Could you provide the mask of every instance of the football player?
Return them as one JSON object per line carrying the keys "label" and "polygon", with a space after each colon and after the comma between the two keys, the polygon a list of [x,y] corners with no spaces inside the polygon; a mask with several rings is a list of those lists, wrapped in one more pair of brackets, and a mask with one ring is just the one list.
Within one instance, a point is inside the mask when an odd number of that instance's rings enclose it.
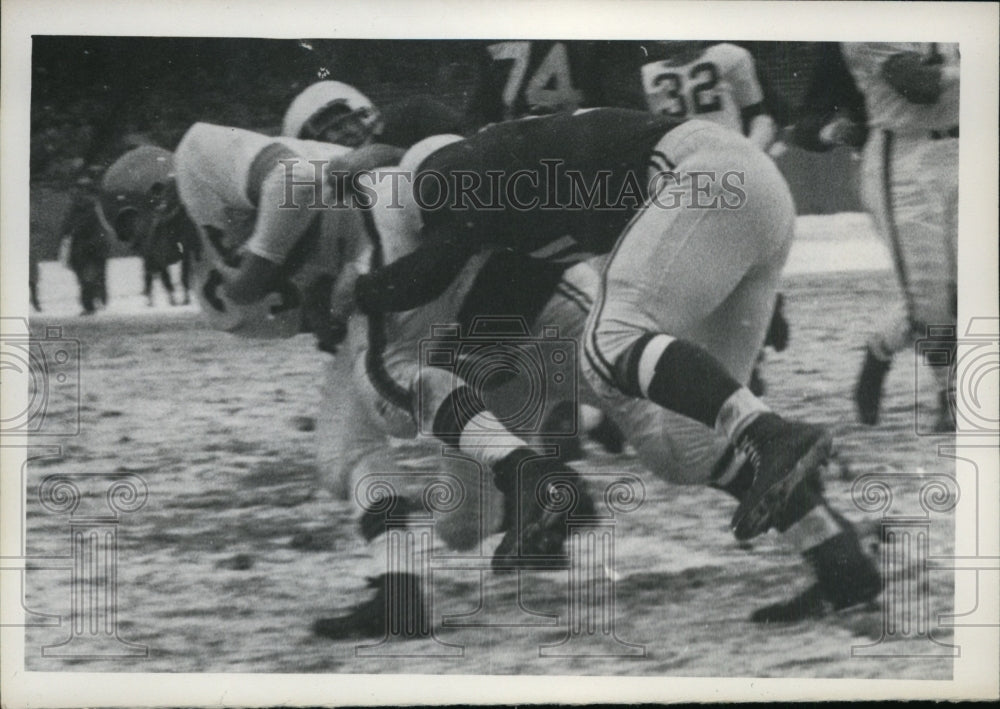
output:
{"label": "football player", "polygon": [[680,119],[693,118],[714,122],[746,136],[763,151],[767,151],[775,139],[775,123],[766,111],[763,92],[758,80],[754,60],[749,51],[734,44],[699,41],[663,41],[650,43],[649,58],[640,68],[644,96],[649,109],[654,113]]}
{"label": "football player", "polygon": [[[480,61],[479,82],[468,111],[473,122],[480,124],[522,117],[571,111],[583,107],[601,106],[642,109],[679,119],[696,118],[712,121],[746,135],[765,152],[775,140],[775,124],[768,112],[752,54],[746,49],[733,44],[704,41],[536,41],[518,40],[489,43]],[[780,352],[787,346],[789,327],[783,311],[783,298],[778,295],[765,343]],[[766,387],[759,368],[765,352],[762,348],[748,386],[755,395],[763,394]]]}
{"label": "football player", "polygon": [[799,109],[799,116],[792,130],[792,141],[801,148],[814,152],[826,152],[838,146],[848,146],[859,151],[867,140],[867,119],[863,97],[846,65],[838,43],[822,42],[815,45],[812,72]]}
{"label": "football player", "polygon": [[[356,294],[362,307],[377,319],[437,301],[485,248],[510,249],[549,260],[610,251],[584,341],[587,378],[611,408],[627,406],[630,398],[644,398],[688,420],[704,441],[705,459],[717,459],[700,482],[727,490],[741,501],[732,523],[737,538],[750,538],[773,526],[800,540],[820,578],[810,598],[840,607],[873,597],[879,591],[878,573],[861,552],[851,527],[824,504],[816,486],[817,471],[830,449],[830,436],[818,427],[787,422],[771,412],[739,383],[748,377],[773,304],[774,289],[789,246],[794,215],[787,187],[771,162],[747,140],[710,124],[694,121],[683,124],[631,111],[595,110],[576,116],[557,116],[494,126],[471,138],[405,157],[419,184],[402,210],[421,245],[411,252],[357,280]],[[478,430],[495,421],[453,377],[445,377],[434,395],[422,397],[418,418],[444,441],[454,441],[474,455]],[[501,489],[510,469],[519,470],[538,455],[513,434],[505,439],[492,438],[488,455]],[[740,204],[722,204],[725,191],[718,182],[697,187],[694,176],[732,169],[735,163],[742,171]],[[603,194],[604,209],[559,200],[581,188]],[[759,619],[785,619],[803,611],[802,597],[785,606],[767,610]],[[455,184],[451,178],[472,173],[499,176],[500,183]],[[654,173],[680,189],[649,190],[646,169],[650,163],[658,168]],[[354,170],[364,162],[361,151],[338,163],[336,169]],[[545,514],[526,507],[521,536]],[[442,208],[442,191],[450,199],[461,193],[469,203]],[[503,208],[482,208],[495,194],[507,197]],[[710,200],[704,204],[694,203],[700,190]],[[672,208],[657,200],[678,200]],[[420,180],[433,173],[442,179]]]}
{"label": "football player", "polygon": [[934,369],[939,384],[937,432],[954,431],[954,384],[952,374],[957,316],[957,225],[959,126],[959,56],[957,44],[917,43],[843,43],[843,57],[865,99],[869,132],[862,167],[862,198],[891,252],[904,300],[903,312],[889,313],[883,326],[869,340],[854,395],[860,421],[870,425],[878,423],[884,381],[895,353],[909,346],[920,336],[938,340],[939,349],[950,353],[944,364]]}
{"label": "football player", "polygon": [[477,83],[467,108],[470,124],[478,126],[519,118],[528,115],[544,115],[604,104],[600,89],[603,68],[602,43],[590,41],[507,40],[488,43],[480,53],[477,65]]}
{"label": "football player", "polygon": [[[338,258],[336,238],[319,239],[319,232],[339,233],[338,221],[354,218],[347,209],[316,209],[316,205],[329,204],[321,167],[330,159],[350,150],[342,146],[310,141],[270,137],[241,129],[198,122],[187,131],[174,153],[152,146],[143,146],[126,153],[107,170],[102,183],[101,214],[107,227],[121,238],[156,240],[179,245],[194,256],[193,273],[200,307],[214,327],[246,337],[285,337],[298,333],[303,324],[303,294],[314,290],[313,285]],[[328,336],[342,328],[325,321],[321,329]],[[320,296],[325,304],[328,294],[321,292]]]}
{"label": "football player", "polygon": [[431,135],[462,133],[464,121],[461,115],[442,103],[424,95],[413,96],[378,108],[357,89],[343,82],[326,80],[311,84],[293,99],[283,118],[281,135],[293,138],[322,141],[353,148],[375,142],[402,148],[406,148]]}
{"label": "football player", "polygon": [[[768,321],[757,317],[760,307],[773,308],[774,290],[790,243],[794,213],[787,185],[764,154],[752,157],[747,139],[705,122],[684,122],[617,109],[597,109],[575,116],[564,115],[494,126],[463,142],[436,150],[420,164],[413,183],[427,238],[418,250],[357,281],[361,307],[371,313],[406,311],[438,297],[471,256],[487,248],[510,248],[554,261],[578,253],[611,253],[605,287],[616,287],[613,297],[600,296],[586,343],[589,363],[606,385],[620,393],[647,398],[719,430],[761,458],[755,479],[734,518],[736,536],[746,539],[768,530],[787,498],[823,463],[832,443],[828,434],[817,427],[783,422],[738,382],[749,377],[742,364],[747,344],[763,339]],[[699,333],[728,356],[731,373],[688,340],[672,336],[666,313],[688,326],[716,317],[713,333]],[[456,173],[472,163],[481,175],[499,175],[500,185],[457,185]],[[581,209],[572,200],[580,189],[603,190],[607,205]],[[473,198],[456,209],[441,209],[442,191],[450,198],[462,195]],[[499,209],[471,208],[489,203],[494,194],[503,194],[509,204]],[[651,189],[648,167],[657,166],[662,189]],[[755,176],[732,172],[738,156],[740,166],[752,166]],[[422,178],[421,174],[445,176],[443,184]],[[678,272],[664,285],[662,268]],[[650,203],[662,197],[675,202],[672,206]],[[701,387],[693,391],[686,383],[698,381]],[[749,204],[762,213],[748,216]],[[657,271],[646,279],[642,274],[647,268]],[[675,239],[662,239],[661,234],[680,234]],[[688,171],[676,172],[682,159]],[[750,189],[762,191],[748,200]]]}

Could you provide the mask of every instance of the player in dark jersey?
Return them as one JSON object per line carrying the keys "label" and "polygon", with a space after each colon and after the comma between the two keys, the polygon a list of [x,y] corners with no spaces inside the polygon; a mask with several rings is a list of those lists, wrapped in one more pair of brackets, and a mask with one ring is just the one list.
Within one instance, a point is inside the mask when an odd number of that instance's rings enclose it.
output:
{"label": "player in dark jersey", "polygon": [[[767,151],[774,138],[775,93],[767,89],[747,48],[713,41],[649,41],[645,40],[589,41],[518,40],[491,42],[484,47],[479,64],[479,81],[468,108],[469,122],[474,125],[572,110],[584,107],[616,107],[648,111],[680,120],[695,118],[716,122],[748,136],[762,149]],[[789,327],[783,312],[783,299],[778,296],[765,344],[781,352],[787,345]],[[750,389],[759,396],[766,387],[759,371],[765,354],[762,349],[751,377]]]}
{"label": "player in dark jersey", "polygon": [[[357,280],[358,305],[369,312],[406,311],[437,298],[473,254],[492,247],[531,253],[549,259],[584,253],[612,252],[588,331],[587,355],[598,389],[613,395],[640,396],[722,432],[754,462],[739,484],[741,503],[732,523],[738,538],[750,538],[775,525],[790,526],[816,506],[812,501],[789,511],[786,501],[803,494],[830,451],[831,439],[825,429],[781,420],[743,386],[767,327],[778,277],[790,244],[794,212],[785,183],[771,161],[741,136],[703,121],[678,124],[667,118],[619,109],[599,109],[574,116],[560,115],[499,125],[439,149],[421,161],[413,179],[413,197],[422,214],[424,244],[413,253]],[[732,361],[721,363],[695,342],[672,336],[660,321],[684,323],[679,333],[711,321],[720,331],[706,337]],[[353,172],[361,155],[354,153],[337,166]],[[714,176],[698,191],[697,171]],[[619,280],[631,281],[630,288],[619,288]],[[688,292],[676,292],[677,284],[686,284]]]}
{"label": "player in dark jersey", "polygon": [[[610,251],[622,230],[649,198],[651,159],[663,170],[671,166],[653,153],[657,142],[677,123],[668,118],[622,109],[601,109],[575,116],[568,114],[495,125],[463,141],[444,146],[423,160],[413,178],[415,203],[420,209],[427,239],[422,248],[365,278],[359,286],[359,301],[369,310],[387,312],[408,310],[435,299],[472,254],[488,248],[508,248],[558,261]],[[654,182],[670,179],[661,175]]]}
{"label": "player in dark jersey", "polygon": [[[819,427],[783,421],[745,388],[768,324],[781,271],[793,236],[794,212],[787,186],[771,160],[743,137],[709,122],[679,123],[637,112],[603,108],[574,116],[562,115],[496,125],[465,141],[455,138],[427,149],[420,143],[404,157],[400,167],[413,170],[413,188],[401,209],[418,212],[409,220],[421,245],[411,254],[359,279],[356,295],[369,312],[406,311],[433,300],[473,254],[485,249],[504,249],[545,259],[581,257],[585,252],[610,252],[584,336],[584,375],[609,407],[632,398],[646,398],[690,423],[692,431],[676,433],[680,445],[712,437],[731,447],[705,482],[731,493],[740,503],[732,522],[735,534],[743,540],[773,527],[793,538],[816,569],[818,580],[810,599],[841,608],[875,596],[879,588],[879,574],[863,554],[851,526],[825,504],[818,488],[818,471],[832,446],[829,434]],[[455,403],[461,397],[438,393],[434,410],[419,413],[442,440],[459,440],[479,411]],[[790,619],[804,610],[799,598],[756,615],[757,620]],[[507,452],[494,450],[496,471],[517,469],[521,446],[513,440]],[[336,167],[352,171],[362,154],[354,153]]]}

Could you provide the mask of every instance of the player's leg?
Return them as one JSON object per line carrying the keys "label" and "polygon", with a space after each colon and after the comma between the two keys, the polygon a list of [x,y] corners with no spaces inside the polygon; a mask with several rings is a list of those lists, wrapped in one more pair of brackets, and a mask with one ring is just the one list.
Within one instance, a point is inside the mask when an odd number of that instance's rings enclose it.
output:
{"label": "player's leg", "polygon": [[[617,391],[609,392],[601,401],[588,386],[580,388],[580,401],[602,404],[625,432],[647,469],[670,484],[710,485],[721,488],[740,500],[749,475],[749,461],[737,455],[726,439],[704,425],[649,402],[629,397]],[[818,489],[811,489],[806,499],[796,501],[793,506],[804,511],[780,526],[783,538],[813,567],[816,580],[801,596],[816,601],[807,605],[796,600],[759,610],[753,617],[756,622],[792,621],[832,607],[838,608],[869,600],[880,591],[879,575],[862,550],[851,523],[829,506]],[[754,341],[733,346],[730,340],[717,334],[730,329],[727,320],[764,322],[770,309],[767,294],[775,292],[780,276],[779,266],[757,270],[743,280],[718,310],[689,332],[681,333],[722,358],[741,377],[753,363]],[[538,317],[535,325],[556,326],[561,334],[582,336],[584,314],[598,288],[599,270],[594,263],[584,263],[567,270],[555,292]],[[587,371],[588,359],[581,359],[585,382],[593,378]]]}
{"label": "player's leg", "polygon": [[147,258],[143,257],[143,281],[144,285],[143,290],[143,295],[146,297],[148,306],[152,307],[153,303],[153,296],[152,292],[153,286],[154,272],[152,267]]}
{"label": "player's leg", "polygon": [[[956,241],[958,186],[958,139],[946,138],[938,140],[923,137],[902,156],[900,168],[910,177],[907,181],[908,191],[901,196],[899,214],[901,239],[910,275],[907,295],[913,305],[914,338],[935,340],[935,350],[948,351],[947,363],[955,362],[957,314],[957,246]],[[939,409],[936,427],[939,431],[955,430],[952,406],[954,380],[951,363],[932,367],[938,386]]]}
{"label": "player's leg", "polygon": [[[601,293],[589,319],[585,347],[593,370],[606,386],[643,398],[715,429],[750,454],[755,476],[733,520],[735,535],[745,539],[767,530],[791,493],[806,479],[814,476],[830,450],[830,434],[818,427],[784,421],[772,412],[743,385],[765,333],[775,292],[755,294],[767,300],[760,319],[748,322],[734,310],[723,307],[745,279],[779,270],[789,249],[795,214],[787,186],[771,162],[749,151],[709,156],[700,168],[739,164],[745,168],[746,198],[739,209],[699,208],[693,204],[672,210],[649,206],[629,225],[611,256],[603,277]],[[711,336],[720,346],[718,359],[697,344],[675,334],[695,331],[715,313],[723,330]],[[736,362],[736,350],[750,364],[741,371],[728,371],[725,361]],[[681,194],[691,195],[690,174],[681,173]]]}
{"label": "player's leg", "polygon": [[[456,371],[438,368],[420,360],[421,342],[434,337],[433,326],[456,323],[462,304],[487,256],[481,255],[471,259],[439,298],[415,310],[368,319],[384,344],[372,349],[379,354],[369,359],[369,378],[387,392],[386,400],[394,400],[398,409],[410,411],[419,431],[429,435],[492,472],[494,485],[506,496],[515,501],[517,523],[506,534],[494,557],[498,565],[531,563],[529,556],[561,555],[565,528],[562,514],[550,514],[546,501],[554,497],[557,483],[575,484],[576,478],[572,470],[559,461],[555,453],[530,444],[522,433],[508,431],[488,405],[477,385],[466,381]],[[386,260],[397,259],[420,243],[421,215],[411,193],[404,189],[396,196],[398,207],[373,210],[374,224],[381,239]],[[393,205],[393,199],[380,199],[379,205]]]}
{"label": "player's leg", "polygon": [[190,285],[192,265],[192,256],[190,252],[186,250],[182,253],[181,264],[181,283],[183,290],[182,305],[190,305]]}
{"label": "player's leg", "polygon": [[[392,525],[405,524],[409,516],[433,514],[434,526],[433,544],[439,540],[452,549],[467,550],[498,529],[500,509],[488,476],[480,475],[481,467],[473,461],[454,455],[442,455],[441,444],[428,439],[425,454],[437,456],[438,471],[430,477],[405,470],[390,442],[389,431],[412,436],[414,431],[394,409],[386,406],[381,394],[372,386],[365,368],[366,337],[358,337],[366,328],[355,319],[347,340],[347,349],[329,362],[318,425],[320,466],[327,484],[334,494],[353,502],[361,552],[356,555],[357,565],[350,572],[368,578],[369,593],[343,614],[322,618],[313,624],[315,634],[336,640],[385,637],[391,628],[412,628],[412,638],[426,635],[431,626],[426,603],[429,580],[422,572],[423,564],[415,557],[410,564],[390,564],[387,533]],[[447,504],[435,509],[436,494],[422,494],[431,488],[446,492]],[[416,554],[430,553],[428,549],[419,549]]]}
{"label": "player's leg", "polygon": [[169,265],[162,265],[159,269],[159,275],[162,283],[167,293],[169,305],[173,306],[177,304],[176,302],[173,281],[169,271]]}
{"label": "player's leg", "polygon": [[[853,391],[858,420],[862,423],[872,426],[878,422],[885,380],[889,372],[894,354],[910,341],[910,320],[907,308],[902,304],[892,304],[881,318],[880,323],[867,339],[863,363]],[[891,139],[880,129],[871,132],[864,151],[861,175],[861,198],[873,221],[877,231],[890,252],[898,279],[900,272],[900,257],[894,232],[889,187]]]}
{"label": "player's leg", "polygon": [[[957,208],[957,139],[931,140],[927,137],[902,137],[884,132],[873,133],[866,150],[863,183],[864,201],[890,251],[903,297],[902,313],[895,311],[883,320],[883,324],[869,340],[863,365],[854,392],[860,422],[872,425],[878,422],[884,382],[894,354],[912,346],[916,338],[938,338],[942,349],[954,349],[954,328],[957,315],[955,297],[957,277],[955,232]],[[954,426],[949,405],[950,367],[935,368],[942,404],[939,425],[945,429]]]}
{"label": "player's leg", "polygon": [[317,460],[325,487],[338,499],[351,500],[357,480],[368,474],[395,469],[395,461],[389,446],[385,426],[371,414],[371,406],[363,400],[364,395],[360,388],[361,384],[355,375],[354,362],[349,352],[341,352],[337,356],[327,358],[323,365],[323,383],[316,426]]}

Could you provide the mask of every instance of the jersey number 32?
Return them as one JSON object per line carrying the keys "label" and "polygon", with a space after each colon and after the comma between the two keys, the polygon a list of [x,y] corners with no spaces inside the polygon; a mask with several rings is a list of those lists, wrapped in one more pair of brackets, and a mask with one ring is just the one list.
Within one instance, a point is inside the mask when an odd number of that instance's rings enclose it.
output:
{"label": "jersey number 32", "polygon": [[684,68],[664,68],[660,61],[642,67],[643,84],[650,110],[656,113],[678,118],[718,111],[722,109],[722,104],[716,88],[719,78],[717,66],[710,62],[703,62],[695,65],[684,74]]}

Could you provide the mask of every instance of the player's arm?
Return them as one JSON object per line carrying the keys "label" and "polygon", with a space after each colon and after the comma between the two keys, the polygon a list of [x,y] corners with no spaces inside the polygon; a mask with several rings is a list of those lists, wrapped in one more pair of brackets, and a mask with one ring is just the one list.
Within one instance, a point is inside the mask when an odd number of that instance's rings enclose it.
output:
{"label": "player's arm", "polygon": [[757,78],[755,65],[751,54],[746,49],[734,46],[733,50],[737,57],[729,76],[733,91],[733,98],[740,110],[745,135],[763,151],[767,150],[775,140],[776,134],[775,122],[766,110],[763,91]]}
{"label": "player's arm", "polygon": [[764,104],[761,102],[741,109],[741,117],[743,122],[745,134],[751,142],[758,146],[761,150],[766,151],[774,142],[776,135],[776,127],[773,118],[765,112]]}
{"label": "player's arm", "polygon": [[359,309],[366,313],[407,311],[431,302],[440,296],[457,277],[471,257],[479,251],[479,247],[468,241],[442,239],[424,245],[386,266],[370,273],[358,277],[355,288],[355,296]]}
{"label": "player's arm", "polygon": [[933,63],[917,52],[900,52],[890,56],[881,64],[881,74],[888,84],[910,102],[919,105],[930,105],[936,103],[948,85],[958,83],[959,69],[953,66],[943,66],[939,63]]}
{"label": "player's arm", "polygon": [[283,282],[282,265],[312,221],[317,216],[316,207],[324,205],[323,195],[327,194],[332,175],[338,170],[351,175],[380,166],[396,164],[405,151],[397,147],[380,144],[371,144],[329,161],[327,174],[317,176],[315,166],[307,161],[295,160],[271,171],[260,184],[257,217],[253,233],[245,245],[242,260],[234,278],[225,284],[224,293],[237,304],[248,304],[260,300]]}
{"label": "player's arm", "polygon": [[395,166],[406,152],[405,148],[379,143],[374,143],[356,149],[347,154],[330,160],[328,174],[333,174],[338,170],[342,170],[350,175],[380,167]]}
{"label": "player's arm", "polygon": [[799,109],[799,117],[792,130],[792,141],[801,148],[815,152],[825,152],[839,145],[850,145],[856,148],[863,146],[867,137],[866,114],[863,95],[859,91],[837,43],[818,43],[809,82]]}
{"label": "player's arm", "polygon": [[274,290],[281,280],[281,270],[286,258],[318,214],[315,208],[323,206],[324,179],[313,164],[303,159],[285,160],[265,174],[258,177],[251,172],[250,181],[257,179],[257,185],[248,185],[248,192],[257,194],[257,209],[253,232],[243,247],[239,265],[232,279],[228,280],[223,289],[226,296],[237,304],[249,304],[258,301]]}

